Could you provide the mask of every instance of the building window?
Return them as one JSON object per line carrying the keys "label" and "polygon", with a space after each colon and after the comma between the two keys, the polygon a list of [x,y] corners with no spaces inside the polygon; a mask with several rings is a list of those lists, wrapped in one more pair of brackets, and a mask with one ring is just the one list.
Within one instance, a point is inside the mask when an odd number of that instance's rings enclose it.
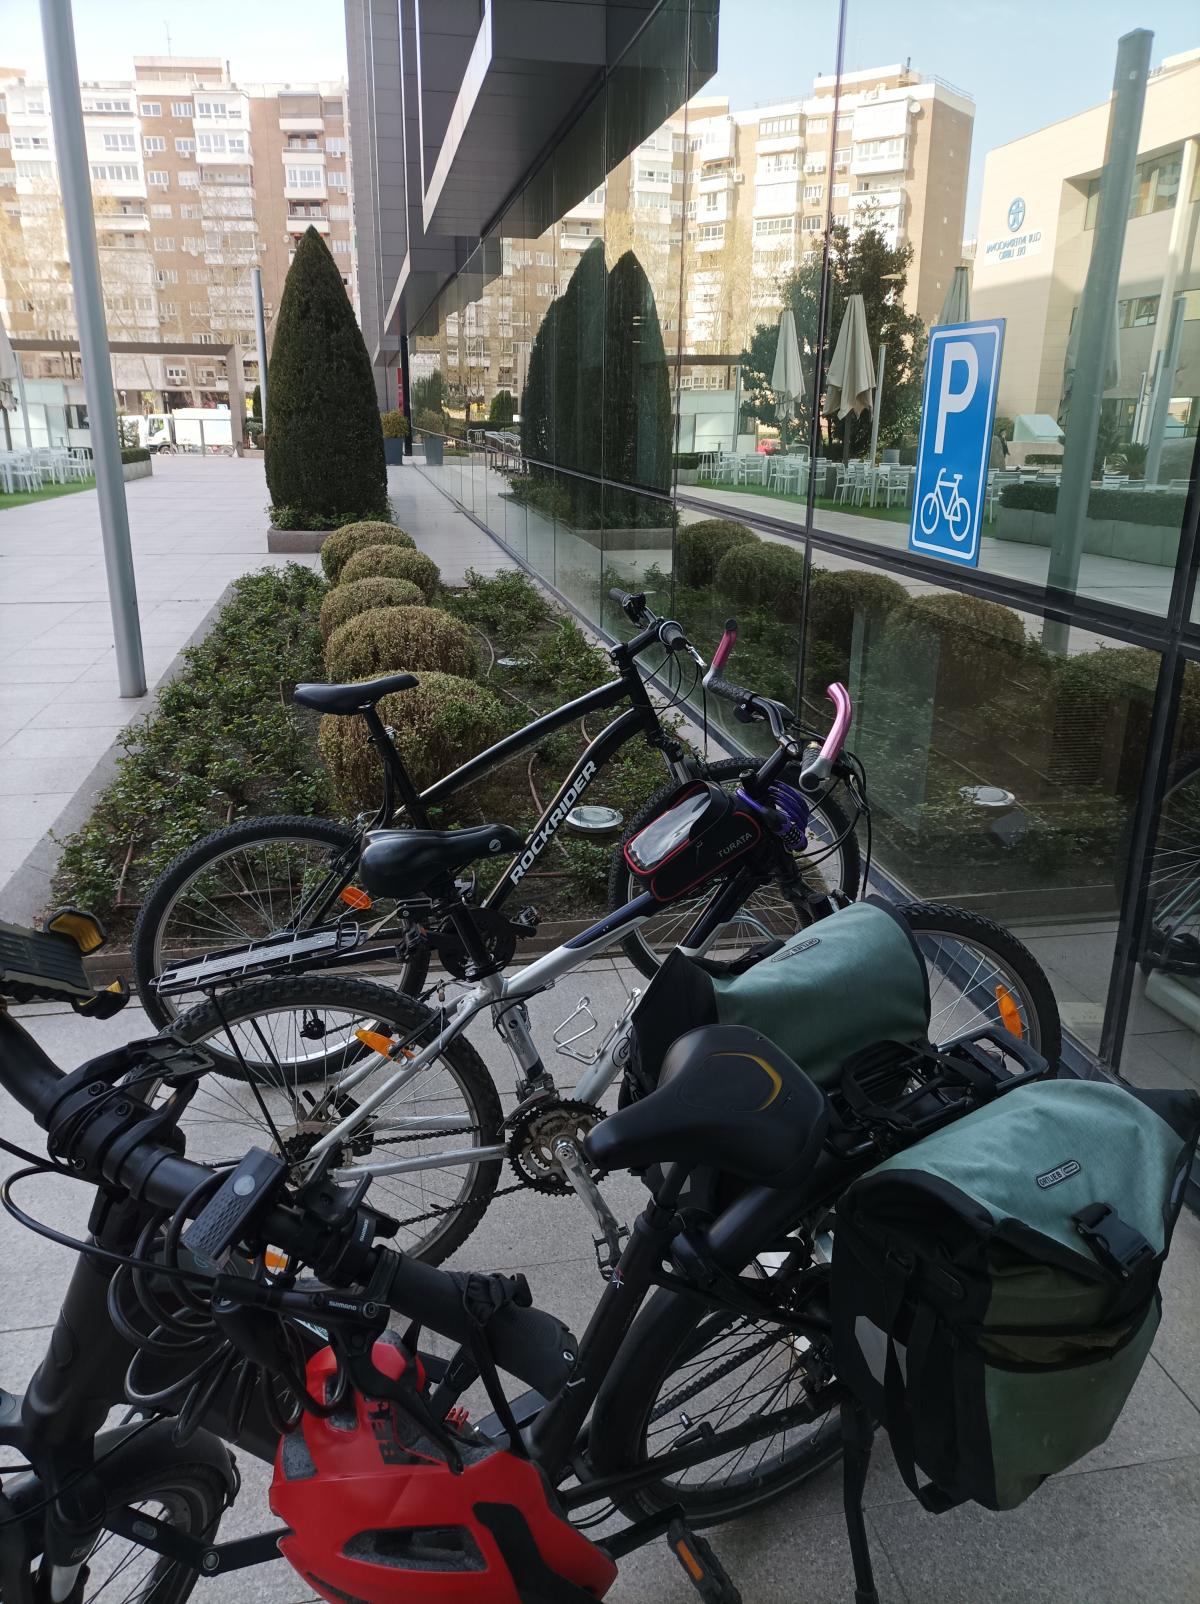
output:
{"label": "building window", "polygon": [[103,133],[103,146],[106,151],[114,152],[121,151],[132,151],[136,148],[134,135],[130,133],[107,133]]}
{"label": "building window", "polygon": [[146,173],[146,181],[150,186],[169,187],[169,173],[164,170],[150,170],[148,169]]}
{"label": "building window", "polygon": [[[1170,209],[1175,205],[1180,183],[1182,159],[1182,150],[1175,150],[1139,163],[1135,169],[1127,218],[1132,219]],[[1096,177],[1087,183],[1084,229],[1091,229],[1095,227],[1099,201],[1100,179]]]}
{"label": "building window", "polygon": [[754,223],[754,237],[787,236],[793,234],[795,226],[795,218],[791,216],[756,219]]}
{"label": "building window", "polygon": [[[93,179],[112,182],[125,181],[136,182],[139,176],[137,165],[121,164],[92,163],[90,169]],[[23,165],[32,165],[40,169],[48,167],[49,164],[24,164],[17,162],[17,169],[19,174]]]}
{"label": "building window", "polygon": [[224,101],[201,100],[197,99],[195,103],[195,118],[217,118],[224,119],[229,116],[227,105]]}
{"label": "building window", "polygon": [[186,366],[167,364],[165,371],[167,382],[175,384],[187,384],[188,375]]}
{"label": "building window", "polygon": [[168,219],[172,217],[174,211],[170,203],[155,203],[150,206],[150,215],[155,218],[161,218]]}
{"label": "building window", "polygon": [[851,151],[849,146],[835,148],[834,159],[837,166],[844,167],[849,164],[851,157]]}
{"label": "building window", "polygon": [[177,118],[191,118],[193,115],[193,106],[191,101],[175,101],[171,103],[171,116]]}
{"label": "building window", "polygon": [[197,147],[200,153],[225,153],[227,148],[227,136],[222,132],[201,131],[197,137]]}
{"label": "building window", "polygon": [[701,225],[698,231],[699,241],[722,242],[725,237],[725,225],[721,224],[709,224]]}
{"label": "building window", "polygon": [[345,172],[336,171],[332,171],[327,174],[327,180],[329,188],[343,189],[347,189],[347,176]]}
{"label": "building window", "polygon": [[[89,99],[83,101],[83,111],[88,112],[121,113],[129,114],[131,108],[131,103],[128,99],[118,100],[104,98],[95,100]],[[26,111],[38,110],[42,109],[40,101],[36,106],[27,102]]]}
{"label": "building window", "polygon": [[217,343],[215,334],[202,332],[195,335],[196,342],[202,344],[209,345]]}
{"label": "building window", "polygon": [[849,191],[849,185],[845,182],[840,183],[836,183],[832,186],[831,193],[833,199],[847,198]]}
{"label": "building window", "polygon": [[186,137],[177,137],[174,142],[176,153],[182,156],[189,157],[195,154],[196,147],[196,142],[194,138]]}
{"label": "building window", "polygon": [[194,170],[185,169],[177,174],[178,183],[183,187],[199,187],[200,179],[199,174]]}
{"label": "building window", "polygon": [[819,202],[823,199],[824,189],[824,184],[809,184],[804,186],[803,195],[804,202]]}
{"label": "building window", "polygon": [[350,208],[346,205],[331,205],[329,208],[329,217],[331,221],[349,221],[350,217]]}
{"label": "building window", "polygon": [[143,150],[147,153],[155,153],[164,152],[166,148],[166,141],[164,137],[158,136],[148,136],[143,138]]}
{"label": "building window", "polygon": [[155,252],[164,253],[173,253],[175,249],[175,241],[173,237],[167,236],[158,236],[153,239],[153,248]]}
{"label": "building window", "polygon": [[178,271],[174,269],[162,268],[155,270],[154,275],[156,282],[160,284],[174,284],[178,282]]}
{"label": "building window", "polygon": [[321,167],[285,167],[285,186],[292,188],[324,189],[325,185],[325,170]]}
{"label": "building window", "polygon": [[799,121],[797,116],[763,119],[759,125],[759,138],[776,137],[798,132]]}
{"label": "building window", "polygon": [[143,101],[140,105],[140,114],[144,117],[158,117],[162,115],[162,106],[161,102],[153,101]]}
{"label": "building window", "polygon": [[806,131],[808,135],[822,135],[828,132],[828,117],[818,117],[808,119],[806,126]]}
{"label": "building window", "polygon": [[839,115],[836,120],[836,133],[841,134],[847,132],[851,129],[853,120],[852,115]]}
{"label": "building window", "polygon": [[346,154],[347,144],[346,140],[341,137],[326,137],[325,146],[327,153],[337,156],[343,156]]}
{"label": "building window", "polygon": [[1117,301],[1117,323],[1120,328],[1140,327],[1152,325],[1157,321],[1160,299],[1158,294]]}
{"label": "building window", "polygon": [[810,154],[805,157],[804,172],[808,174],[823,173],[826,169],[827,162],[825,154]]}
{"label": "building window", "polygon": [[823,227],[823,218],[819,215],[807,215],[803,217],[801,224],[801,231],[805,233],[816,233],[821,231]]}
{"label": "building window", "polygon": [[[896,137],[856,141],[853,148],[854,160],[871,160],[887,158],[896,158],[899,162],[905,155],[905,139],[900,136]],[[839,151],[836,158],[839,162],[849,159],[849,151]]]}
{"label": "building window", "polygon": [[346,239],[334,239],[332,242],[332,250],[334,254],[343,255],[348,255],[350,252],[350,242]]}

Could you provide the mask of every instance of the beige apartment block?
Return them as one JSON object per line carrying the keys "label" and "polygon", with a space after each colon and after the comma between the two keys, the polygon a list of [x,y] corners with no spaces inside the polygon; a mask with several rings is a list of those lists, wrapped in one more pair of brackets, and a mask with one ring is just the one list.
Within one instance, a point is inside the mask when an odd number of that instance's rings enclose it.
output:
{"label": "beige apartment block", "polygon": [[[973,279],[973,314],[1006,318],[1005,346],[997,409],[1010,417],[1025,413],[1059,414],[1072,320],[1081,298],[1091,256],[1101,171],[1104,165],[1111,105],[1107,101],[987,153]],[[1124,430],[1142,439],[1148,411],[1143,401],[1167,345],[1174,300],[1184,297],[1184,319],[1171,395],[1169,433],[1196,434],[1200,400],[1200,262],[1196,245],[1200,198],[1200,50],[1166,58],[1148,80],[1120,271],[1116,320],[1117,351],[1104,401]]]}
{"label": "beige apartment block", "polygon": [[[247,394],[258,377],[251,273],[261,267],[269,334],[296,243],[310,223],[324,234],[354,305],[358,305],[345,84],[237,85],[220,57],[134,57],[131,79],[80,84],[110,341],[162,342],[163,356],[114,356],[114,379],[127,411],[225,405],[228,398],[227,347],[239,349]],[[71,340],[76,336],[47,90],[15,68],[0,68],[0,314],[13,337]],[[25,355],[24,368],[31,378],[78,378],[77,361],[69,355]],[[170,344],[213,345],[213,358],[171,353]]]}

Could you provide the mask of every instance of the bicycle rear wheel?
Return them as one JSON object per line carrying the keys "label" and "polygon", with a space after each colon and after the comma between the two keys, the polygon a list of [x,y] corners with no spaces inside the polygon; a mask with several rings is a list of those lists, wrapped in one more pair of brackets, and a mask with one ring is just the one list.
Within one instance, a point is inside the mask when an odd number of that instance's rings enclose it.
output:
{"label": "bicycle rear wheel", "polygon": [[[195,959],[288,930],[303,930],[352,912],[341,893],[352,884],[358,861],[360,836],[352,827],[326,820],[281,816],[242,820],[202,838],[170,864],[146,894],[132,935],[132,969],[140,1000],[152,1021],[162,1028],[203,999],[200,991],[160,997],[152,982],[171,963]],[[419,993],[428,968],[428,952],[417,948],[390,978],[403,992]],[[401,928],[403,920],[393,901],[378,901],[362,912],[359,920],[369,929]],[[228,1073],[238,1075],[238,1066],[219,1054]],[[302,1075],[303,1061],[292,1067]]]}
{"label": "bicycle rear wheel", "polygon": [[695,1438],[698,1432],[722,1434],[757,1418],[763,1433],[755,1440],[649,1484],[618,1501],[623,1514],[633,1521],[679,1504],[693,1527],[709,1526],[744,1515],[787,1493],[841,1456],[840,1422],[833,1392],[811,1422],[796,1423],[795,1415],[811,1411],[808,1376],[813,1357],[806,1340],[768,1322],[705,1307],[687,1296],[660,1290],[646,1304],[609,1372],[593,1412],[588,1457],[597,1476],[628,1470]]}
{"label": "bicycle rear wheel", "polygon": [[[403,1064],[386,1061],[354,1036],[359,1029],[416,1046],[435,1033],[437,1016],[418,1002],[386,987],[354,977],[315,973],[259,982],[230,990],[184,1014],[174,1028],[183,1042],[231,1056],[230,1034],[245,1055],[254,1054],[253,1084],[217,1073],[204,1077],[180,1122],[189,1157],[208,1164],[235,1162],[252,1143],[281,1151],[299,1177],[311,1148]],[[372,1173],[369,1202],[401,1222],[394,1245],[429,1262],[438,1263],[466,1240],[484,1214],[499,1181],[502,1157],[463,1158],[471,1149],[500,1147],[503,1141],[501,1104],[487,1069],[465,1037],[459,1036],[430,1065],[397,1091],[344,1142],[334,1164],[339,1171]],[[379,1066],[350,1090],[341,1090],[350,1042]],[[376,1165],[404,1161],[409,1167],[391,1174],[374,1175]]]}

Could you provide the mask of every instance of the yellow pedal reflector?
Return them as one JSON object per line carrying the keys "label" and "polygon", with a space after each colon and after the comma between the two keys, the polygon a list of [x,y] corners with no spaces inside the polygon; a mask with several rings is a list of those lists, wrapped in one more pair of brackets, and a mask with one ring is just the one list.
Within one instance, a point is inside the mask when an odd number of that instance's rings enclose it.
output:
{"label": "yellow pedal reflector", "polygon": [[1011,993],[1002,985],[996,985],[995,993],[1002,1022],[1006,1030],[1017,1039],[1023,1039],[1023,1027],[1019,1008]]}
{"label": "yellow pedal reflector", "polygon": [[46,928],[50,932],[66,936],[73,940],[80,952],[85,955],[97,950],[106,941],[106,934],[100,922],[93,915],[71,908],[57,911],[47,922]]}
{"label": "yellow pedal reflector", "polygon": [[372,899],[366,892],[354,886],[347,886],[339,894],[340,898],[347,906],[356,911],[367,911],[372,905]]}
{"label": "yellow pedal reflector", "polygon": [[703,1567],[691,1550],[683,1540],[678,1540],[674,1546],[677,1554],[685,1568],[697,1583],[705,1579],[706,1573]]}

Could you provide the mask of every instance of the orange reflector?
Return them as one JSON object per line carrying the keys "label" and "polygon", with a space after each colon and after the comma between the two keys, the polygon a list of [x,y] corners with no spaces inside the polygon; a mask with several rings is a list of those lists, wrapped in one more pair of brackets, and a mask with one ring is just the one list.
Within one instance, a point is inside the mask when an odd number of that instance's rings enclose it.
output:
{"label": "orange reflector", "polygon": [[355,1037],[382,1056],[390,1059],[393,1042],[390,1037],[380,1033],[360,1028],[355,1030]]}
{"label": "orange reflector", "polygon": [[1017,1039],[1023,1039],[1023,1027],[1019,1009],[1011,993],[1003,985],[996,985],[995,993],[1002,1022],[1006,1030]]}
{"label": "orange reflector", "polygon": [[270,1270],[276,1272],[283,1272],[288,1268],[289,1260],[287,1255],[279,1250],[268,1248],[264,1256],[266,1267]]}
{"label": "orange reflector", "polygon": [[357,911],[364,911],[372,907],[372,899],[365,891],[353,886],[348,886],[340,892],[340,899],[349,907]]}
{"label": "orange reflector", "polygon": [[705,1571],[684,1541],[680,1540],[674,1546],[677,1554],[686,1569],[696,1582],[702,1582],[705,1578]]}

